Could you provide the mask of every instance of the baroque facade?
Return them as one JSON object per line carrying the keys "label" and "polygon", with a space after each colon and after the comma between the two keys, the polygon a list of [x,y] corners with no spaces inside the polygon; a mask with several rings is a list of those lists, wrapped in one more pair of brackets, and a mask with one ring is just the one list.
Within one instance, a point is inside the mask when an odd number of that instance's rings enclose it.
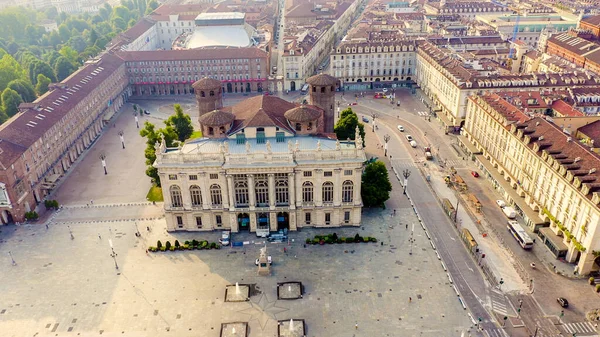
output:
{"label": "baroque facade", "polygon": [[[359,134],[355,141],[340,142],[327,133],[327,114],[332,113],[324,110],[317,105],[298,105],[273,96],[256,96],[229,107],[223,107],[203,114],[198,118],[205,138],[193,140],[177,148],[167,148],[164,141],[156,147],[157,159],[154,165],[158,170],[162,182],[167,229],[171,231],[178,230],[196,231],[226,229],[233,231],[274,231],[286,228],[292,230],[306,226],[322,227],[359,226],[361,222],[362,199],[360,194],[363,163],[366,159]],[[211,82],[201,80],[195,87],[200,91]],[[315,78],[308,82],[324,83],[329,78]],[[330,77],[327,75],[318,75],[314,77]]]}

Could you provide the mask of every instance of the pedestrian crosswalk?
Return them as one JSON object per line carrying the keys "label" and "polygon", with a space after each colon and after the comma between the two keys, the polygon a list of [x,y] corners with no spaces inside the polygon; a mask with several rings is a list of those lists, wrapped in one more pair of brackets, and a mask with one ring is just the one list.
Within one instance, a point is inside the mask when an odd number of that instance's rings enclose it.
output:
{"label": "pedestrian crosswalk", "polygon": [[485,335],[488,337],[510,337],[507,332],[503,329],[498,328],[496,329],[492,329],[484,330]]}
{"label": "pedestrian crosswalk", "polygon": [[504,295],[494,290],[491,291],[491,296],[492,306],[493,310],[503,316],[505,316],[508,314],[507,301]]}
{"label": "pedestrian crosswalk", "polygon": [[565,331],[570,334],[576,333],[579,334],[592,334],[596,335],[597,332],[594,324],[590,322],[575,322],[577,323],[573,323],[563,324],[562,326]]}
{"label": "pedestrian crosswalk", "polygon": [[408,168],[409,169],[414,168],[416,167],[414,163],[411,158],[406,158],[408,159],[392,159],[392,163],[393,167],[397,170]]}
{"label": "pedestrian crosswalk", "polygon": [[421,116],[428,116],[430,115],[429,112],[423,111],[418,111],[420,112],[416,112]]}

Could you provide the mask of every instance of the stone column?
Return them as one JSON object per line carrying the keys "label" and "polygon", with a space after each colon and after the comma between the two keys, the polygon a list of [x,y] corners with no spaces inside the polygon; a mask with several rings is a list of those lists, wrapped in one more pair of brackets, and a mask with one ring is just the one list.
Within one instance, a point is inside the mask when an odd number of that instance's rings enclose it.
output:
{"label": "stone column", "polygon": [[256,206],[256,199],[255,190],[254,177],[251,173],[247,175],[248,181],[249,200],[250,210],[254,210]]}
{"label": "stone column", "polygon": [[229,175],[231,174],[227,175],[227,186],[229,197],[229,207],[230,211],[234,211],[235,209],[234,196],[233,179],[233,175]]}
{"label": "stone column", "polygon": [[200,174],[199,172],[199,178],[202,197],[203,209],[208,210],[206,209],[211,209],[211,199],[208,181],[205,176],[207,176],[205,172],[201,172]]}
{"label": "stone column", "polygon": [[274,174],[270,173],[272,174],[268,174],[268,189],[269,201],[270,209],[274,211],[276,203],[275,192],[275,183]]}
{"label": "stone column", "polygon": [[334,172],[334,193],[333,197],[334,206],[340,206],[342,202],[342,192],[341,194],[342,188],[341,173],[342,169],[335,169]]}
{"label": "stone column", "polygon": [[277,213],[275,212],[270,212],[269,215],[270,231],[277,231],[278,227],[277,222]]}
{"label": "stone column", "polygon": [[296,184],[295,183],[295,175],[292,171],[292,173],[288,173],[288,181],[289,201],[289,206],[290,210],[294,210],[295,208],[295,193],[296,193],[295,189]]}
{"label": "stone column", "polygon": [[295,182],[296,192],[295,190],[296,196],[295,200],[296,202],[296,207],[300,208],[302,205],[302,187],[301,176],[304,174],[301,172],[297,172],[293,175],[295,175]]}
{"label": "stone column", "polygon": [[577,253],[578,251],[573,243],[572,242],[565,245],[569,246],[568,247],[567,256],[566,254],[565,260],[570,263],[574,263],[577,257]]}
{"label": "stone column", "polygon": [[313,191],[314,195],[313,196],[314,202],[317,207],[322,207],[323,205],[322,197],[323,193],[322,190],[323,170],[321,169],[316,169],[314,172],[316,176],[316,179],[314,179],[314,187]]}

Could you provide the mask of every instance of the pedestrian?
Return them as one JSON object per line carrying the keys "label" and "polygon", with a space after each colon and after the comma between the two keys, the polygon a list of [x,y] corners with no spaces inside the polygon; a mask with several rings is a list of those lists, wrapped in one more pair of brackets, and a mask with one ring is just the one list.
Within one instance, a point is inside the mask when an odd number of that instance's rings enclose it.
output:
{"label": "pedestrian", "polygon": [[358,330],[358,325],[356,322],[355,326],[355,330]]}
{"label": "pedestrian", "polygon": [[93,200],[90,200],[90,205],[93,205]]}
{"label": "pedestrian", "polygon": [[406,224],[406,229],[408,229],[408,224]]}
{"label": "pedestrian", "polygon": [[112,231],[110,227],[109,228],[109,233],[113,234],[112,233]]}
{"label": "pedestrian", "polygon": [[409,303],[413,302],[412,301],[412,297],[409,297]]}
{"label": "pedestrian", "polygon": [[49,225],[47,224],[45,225],[47,230],[49,229]]}
{"label": "pedestrian", "polygon": [[393,212],[394,216],[396,215],[396,210],[395,208]]}
{"label": "pedestrian", "polygon": [[392,159],[392,155],[390,155],[390,161]]}
{"label": "pedestrian", "polygon": [[146,253],[148,256],[149,251],[148,253],[148,249],[146,249]]}
{"label": "pedestrian", "polygon": [[287,249],[285,246],[283,250],[284,250],[284,253],[287,253]]}
{"label": "pedestrian", "polygon": [[101,236],[99,232],[98,236],[101,241]]}

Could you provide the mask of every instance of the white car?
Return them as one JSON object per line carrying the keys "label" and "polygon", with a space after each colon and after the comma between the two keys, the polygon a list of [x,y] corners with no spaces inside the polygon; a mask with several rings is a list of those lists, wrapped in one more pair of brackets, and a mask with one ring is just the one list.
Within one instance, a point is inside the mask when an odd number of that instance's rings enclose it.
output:
{"label": "white car", "polygon": [[501,208],[504,208],[506,205],[505,201],[503,200],[496,200],[497,205]]}
{"label": "white car", "polygon": [[397,128],[400,132],[404,132],[405,130],[403,126],[399,125],[398,124]]}
{"label": "white car", "polygon": [[228,231],[223,231],[222,234],[221,238],[218,240],[221,245],[224,246],[228,246],[230,243],[230,232]]}
{"label": "white car", "polygon": [[417,142],[413,140],[411,141],[410,142],[411,147],[416,148],[417,146]]}
{"label": "white car", "polygon": [[413,137],[411,135],[407,135],[405,136],[408,142],[409,142],[413,141]]}
{"label": "white car", "polygon": [[387,88],[383,88],[382,90],[385,94],[388,90]]}

